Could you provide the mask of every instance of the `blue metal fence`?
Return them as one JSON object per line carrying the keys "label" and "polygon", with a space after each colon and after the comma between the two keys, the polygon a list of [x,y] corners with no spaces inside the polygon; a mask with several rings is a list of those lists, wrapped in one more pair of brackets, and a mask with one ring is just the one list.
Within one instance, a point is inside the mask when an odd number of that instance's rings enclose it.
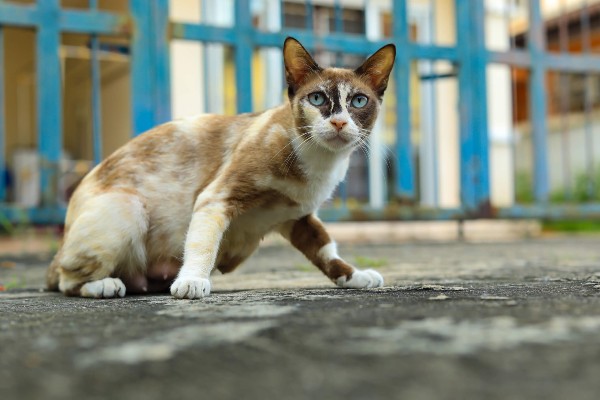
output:
{"label": "blue metal fence", "polygon": [[[384,208],[331,208],[322,211],[324,219],[462,219],[488,217],[520,218],[525,217],[600,217],[600,204],[550,205],[548,201],[548,173],[546,143],[546,95],[545,78],[547,70],[593,73],[600,73],[600,56],[587,53],[582,55],[546,52],[544,41],[544,29],[539,0],[529,1],[529,40],[527,49],[498,52],[486,49],[484,27],[485,13],[483,0],[455,0],[457,44],[452,46],[416,43],[410,39],[407,0],[394,0],[392,9],[393,27],[390,39],[371,41],[362,36],[342,33],[340,1],[335,2],[335,31],[326,35],[315,35],[310,24],[306,30],[284,28],[279,32],[264,32],[253,26],[250,0],[235,0],[233,28],[170,21],[168,17],[168,0],[129,0],[129,12],[125,14],[99,11],[97,0],[91,0],[87,10],[63,9],[59,0],[39,0],[34,4],[22,4],[0,1],[0,164],[5,166],[4,144],[3,35],[3,27],[24,27],[36,31],[38,142],[41,165],[42,202],[39,207],[23,210],[5,202],[0,206],[0,216],[7,220],[25,219],[37,223],[60,223],[65,211],[55,200],[62,140],[61,73],[59,51],[61,32],[75,32],[91,35],[91,59],[94,161],[101,159],[100,84],[98,53],[98,34],[130,37],[133,134],[139,134],[155,125],[170,119],[170,73],[169,44],[172,39],[218,43],[230,46],[234,51],[238,112],[252,111],[252,53],[255,48],[280,48],[286,36],[295,36],[310,50],[322,49],[341,53],[366,55],[391,41],[397,45],[397,59],[394,71],[397,124],[396,128],[394,193],[397,200]],[[461,207],[425,209],[414,204],[417,196],[410,115],[410,63],[417,60],[443,60],[457,65],[459,93]],[[536,204],[496,209],[490,202],[490,176],[486,69],[490,62],[529,69],[534,150],[534,185]],[[3,179],[0,185],[0,200],[6,200]]]}

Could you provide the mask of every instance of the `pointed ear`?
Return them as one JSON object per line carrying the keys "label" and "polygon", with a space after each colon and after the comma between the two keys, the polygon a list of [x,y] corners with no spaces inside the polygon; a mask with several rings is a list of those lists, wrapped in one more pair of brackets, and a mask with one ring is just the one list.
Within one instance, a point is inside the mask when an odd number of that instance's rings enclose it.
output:
{"label": "pointed ear", "polygon": [[285,41],[283,50],[283,54],[286,73],[286,78],[289,88],[288,92],[290,97],[292,97],[298,88],[306,79],[309,75],[323,71],[321,69],[302,45],[295,39],[289,36]]}
{"label": "pointed ear", "polygon": [[394,63],[396,52],[396,47],[392,44],[388,44],[380,49],[367,59],[360,67],[355,70],[355,73],[368,82],[381,98],[382,97],[387,87],[389,76]]}

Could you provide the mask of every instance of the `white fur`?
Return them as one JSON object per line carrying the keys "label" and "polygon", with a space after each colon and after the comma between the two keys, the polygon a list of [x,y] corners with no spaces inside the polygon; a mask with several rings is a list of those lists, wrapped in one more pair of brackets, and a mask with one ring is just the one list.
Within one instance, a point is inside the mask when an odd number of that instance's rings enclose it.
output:
{"label": "white fur", "polygon": [[384,283],[383,277],[377,272],[371,269],[366,270],[356,270],[354,271],[350,280],[345,276],[338,278],[336,284],[343,288],[356,288],[354,289],[369,288],[382,287]]}
{"label": "white fur", "polygon": [[[145,265],[146,261],[146,254],[144,240],[148,227],[148,223],[143,204],[137,196],[118,192],[99,195],[88,200],[86,208],[73,223],[70,229],[71,235],[70,240],[66,241],[62,250],[61,264],[63,269],[67,271],[80,266],[89,260],[80,258],[82,254],[95,254],[97,260],[101,262],[91,276],[92,280],[100,280],[112,274],[117,264],[120,263],[127,267]],[[59,289],[64,292],[71,290],[81,282],[77,280],[72,280],[69,274],[61,274],[59,285]],[[123,246],[123,243],[131,243],[131,246]]]}
{"label": "white fur", "polygon": [[304,214],[315,212],[331,195],[339,183],[345,178],[349,164],[349,157],[350,153],[332,154],[321,148],[314,146],[307,149],[301,149],[298,151],[302,166],[306,173],[311,178],[307,185],[301,188],[294,193],[290,193],[292,188],[288,184],[288,190],[284,193],[297,196],[292,198],[300,200],[302,205],[302,210]]}
{"label": "white fur", "polygon": [[199,195],[196,205],[201,204],[207,200],[211,201],[193,213],[185,245],[184,262],[175,281],[171,287],[171,294],[178,298],[187,298],[191,299],[204,297],[210,293],[210,284],[209,277],[215,265],[218,250],[221,244],[221,240],[230,223],[225,214],[225,206],[222,200],[226,193],[216,194],[209,186],[207,189]]}
{"label": "white fur", "polygon": [[182,276],[180,275],[171,287],[171,294],[175,297],[181,299],[185,298],[190,299],[195,299],[204,297],[209,295],[211,290],[211,284],[209,279],[190,276]]}
{"label": "white fur", "polygon": [[319,250],[317,254],[318,258],[319,258],[325,262],[328,262],[335,259],[339,259],[339,256],[337,250],[337,246],[335,242],[331,242],[326,245],[325,245]]}
{"label": "white fur", "polygon": [[117,278],[109,278],[111,277],[86,283],[81,287],[80,291],[81,297],[100,298],[105,298],[124,297],[126,292],[125,286],[121,280]]}

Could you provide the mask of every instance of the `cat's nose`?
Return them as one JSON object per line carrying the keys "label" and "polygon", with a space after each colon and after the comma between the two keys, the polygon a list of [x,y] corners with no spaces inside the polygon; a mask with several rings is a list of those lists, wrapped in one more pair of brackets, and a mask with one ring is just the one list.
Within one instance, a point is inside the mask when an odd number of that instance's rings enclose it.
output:
{"label": "cat's nose", "polygon": [[347,121],[339,119],[331,119],[330,121],[332,125],[334,125],[338,131],[342,129],[347,123]]}

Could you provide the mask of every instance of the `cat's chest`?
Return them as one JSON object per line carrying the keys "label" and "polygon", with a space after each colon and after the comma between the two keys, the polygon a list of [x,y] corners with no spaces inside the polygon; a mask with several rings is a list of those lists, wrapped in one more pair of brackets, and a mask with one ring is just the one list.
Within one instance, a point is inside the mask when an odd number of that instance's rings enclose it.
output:
{"label": "cat's chest", "polygon": [[300,216],[308,214],[313,212],[317,209],[329,198],[336,187],[344,178],[348,167],[348,159],[343,159],[338,162],[322,167],[318,165],[313,165],[306,168],[306,180],[303,182],[290,182],[283,180],[276,180],[272,182],[272,186],[298,204],[297,210]]}

